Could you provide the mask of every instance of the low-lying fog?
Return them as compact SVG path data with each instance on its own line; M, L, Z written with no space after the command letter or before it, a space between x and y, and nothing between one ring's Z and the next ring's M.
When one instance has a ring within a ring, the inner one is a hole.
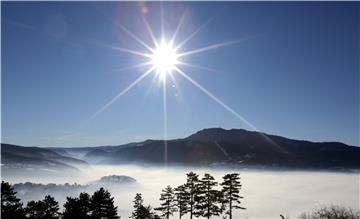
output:
M233 218L280 218L279 214L286 215L292 217L298 217L302 212L311 210L322 205L331 204L336 204L359 209L359 173L319 172L287 171L267 171L241 170L240 173L243 187L241 193L244 197L241 205L248 210L236 210ZM75 183L85 184L90 181L96 180L107 175L126 175L135 178L139 184L135 187L121 186L110 190L115 199L120 214L124 219L131 215L133 200L135 193L142 193L146 204L156 207L159 205L159 196L162 189L168 185L175 187L184 183L186 179L185 174L191 170L197 173L201 176L206 172L212 174L218 182L221 182L223 174L234 172L236 171L229 169L217 169L173 168L175 167L162 168L122 165L120 166L94 166L90 169L83 170L83 174L77 176L71 175L67 175L64 171L64 176L59 178L52 178L48 177L42 178L36 175L23 177L13 177L3 176L3 180L7 180L13 183L26 182L26 181L38 183ZM64 194L51 194L59 201L62 206L65 199ZM19 194L23 201L28 201L26 196Z

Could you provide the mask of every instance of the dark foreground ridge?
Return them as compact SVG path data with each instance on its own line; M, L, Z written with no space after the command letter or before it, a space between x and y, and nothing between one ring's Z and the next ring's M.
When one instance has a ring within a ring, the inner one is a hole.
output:
M168 148L167 159L169 165L214 166L250 167L263 168L285 168L318 169L345 170L360 169L360 147L352 146L337 142L313 142L301 140L295 140L268 134L240 129L235 129L227 130L220 128L212 128L202 130L186 138L167 141ZM95 164L122 164L137 163L164 164L164 140L147 140L143 142L133 143L124 145L114 146L83 147L79 148L42 148L34 147L30 148L26 147L27 150L33 150L34 154L31 160L41 159L35 152L39 150L44 150L50 153L55 153L63 158L81 160ZM6 144L2 144L2 151L3 163L5 166L12 163L23 162L28 163L28 157L24 157L22 151L24 147L14 146Z

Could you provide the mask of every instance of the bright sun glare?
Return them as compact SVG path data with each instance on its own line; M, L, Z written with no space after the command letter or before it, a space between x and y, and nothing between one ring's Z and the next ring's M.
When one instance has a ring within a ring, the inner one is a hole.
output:
M181 17L175 30L170 40L165 39L163 33L161 35L161 41L157 41L152 29L146 19L143 19L146 28L153 42L154 47L150 46L121 24L116 23L118 27L119 27L133 39L146 48L146 52L119 47L109 46L113 49L130 54L140 56L147 59L147 62L142 63L123 69L135 68L150 65L151 67L149 68L141 75L91 116L90 119L95 118L100 113L106 109L150 74L154 71L163 83L163 100L164 142L165 154L164 163L167 163L167 98L166 92L167 80L167 75L169 75L172 83L176 83L175 77L172 74L173 72L180 76L181 76L192 84L225 109L254 130L259 130L243 117L195 80L182 70L180 66L185 66L204 70L208 70L208 68L185 62L179 58L216 49L244 41L244 39L240 39L232 41L227 41L218 43L195 49L179 52L184 45L189 41L202 29L210 22L205 23L200 26L187 37L179 41L176 38L178 33L181 29L186 13L184 12ZM161 15L160 25L163 32L164 19ZM268 141L272 140L265 137ZM172 43L176 41L176 45Z
M176 69L176 65L179 63L178 59L178 55L176 52L175 48L172 47L172 43L169 43L165 41L167 40L162 40L160 44L156 46L156 47L151 55L151 63L158 74L162 77Z

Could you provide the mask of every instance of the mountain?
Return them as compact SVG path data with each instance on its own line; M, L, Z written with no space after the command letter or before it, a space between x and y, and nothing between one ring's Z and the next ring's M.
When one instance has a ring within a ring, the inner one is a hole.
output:
M53 151L44 148L36 147L24 147L15 145L7 144L1 144L1 154L2 172L6 174L7 173L25 172L26 171L30 172L55 173L60 173L64 170L70 171L77 172L79 167L87 167L88 163L82 160L77 159L70 157L61 155Z
M315 142L300 140L296 140L269 134L241 129L233 129L227 130L219 128L212 128L199 131L183 139L167 140L167 161L169 165L212 166L224 166L245 167L268 168L326 169L346 170L355 169L360 169L360 147L352 146L337 142ZM65 155L73 155L74 158L80 157L90 163L97 164L118 164L141 163L160 165L164 164L165 156L164 140L145 140L147 141L115 146L81 147L83 148L48 148L42 150L51 151L64 159L64 157L69 157L57 154L56 151ZM1 154L6 159L10 154ZM34 148L39 151L42 148Z
M167 156L168 164L193 165L199 166L218 165L232 165L266 167L295 168L332 169L360 169L360 148L337 142L314 142L299 140L294 140L279 136L271 135L259 132L240 129L235 129L227 130L219 128L212 128L202 130L186 138L167 141ZM141 162L156 164L163 164L165 155L164 152L164 142L161 140L147 140L137 147L121 147L114 151L103 157L101 163L106 164L136 163Z

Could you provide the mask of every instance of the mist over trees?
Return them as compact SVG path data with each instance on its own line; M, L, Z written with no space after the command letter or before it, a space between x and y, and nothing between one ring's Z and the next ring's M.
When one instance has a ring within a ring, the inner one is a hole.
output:
M186 176L186 182L173 189L170 185L161 191L160 198L160 206L153 209L152 206L144 204L144 200L141 193L137 193L133 201L133 211L129 218L138 219L154 219L163 218L168 219L177 212L180 219L185 215L189 214L190 219L194 217L204 217L209 219L212 216L217 216L224 213L224 206L229 203L228 208L230 213L225 212L231 216L232 208L246 209L231 203L240 203L239 199L244 198L238 195L241 185L239 179L238 174L229 174L224 177L224 181L220 185L224 186L219 189L219 183L215 181L214 177L207 173L200 180L198 174L190 171ZM42 219L56 219L60 218L67 219L75 218L80 219L99 219L103 218L112 219L118 219L117 208L114 204L114 199L109 192L102 187L90 196L87 192L80 193L79 197L67 197L61 212L57 201L51 195L46 195L43 200L33 201L29 201L25 207L16 196L16 193L10 183L2 182L1 188L2 192L1 197L2 213L2 217L15 219L19 218Z
M68 219L100 219L104 218L111 219L116 219L120 218L117 214L117 207L114 206L114 199L108 191L103 188L101 188L90 197L90 195L86 193L81 193L77 198L67 197L67 201L65 203L63 212L60 212L59 204L52 196L46 195L43 200L33 201L29 201L25 207L16 196L16 193L13 188L9 183L2 181L1 186L1 218L8 219L61 219L59 218Z
M133 210L131 215L124 215L124 218L141 219L157 219L182 218L186 216L189 218L197 217L208 218L215 216L232 219L235 210L242 210L247 209L241 205L241 201L244 197L239 194L242 187L239 174L235 173L227 174L223 176L222 182L217 182L214 177L207 173L201 178L195 172L191 172L186 175L186 182L174 188L168 186L163 189L160 194L160 206L155 208L145 204L141 193L136 194L133 201ZM60 211L59 203L51 195L46 195L42 200L34 201L30 201L24 206L20 199L16 197L16 193L13 187L9 183L2 181L1 186L1 218L8 219L105 219L119 219L120 217L117 212L117 206L114 205L114 198L107 189L101 188L96 191L91 195L85 192L80 193L78 197L67 197L66 201L63 206L63 210ZM303 214L299 217L305 219L360 219L360 213L349 208L334 206L329 206L320 208L312 212Z

